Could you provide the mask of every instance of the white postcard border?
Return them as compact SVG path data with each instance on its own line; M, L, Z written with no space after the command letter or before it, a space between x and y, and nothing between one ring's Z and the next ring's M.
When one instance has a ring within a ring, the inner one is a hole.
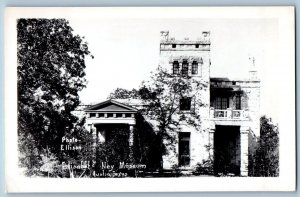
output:
M295 38L294 7L172 7L129 7L125 8L115 7L108 7L104 8L6 8L5 19L5 122L5 153L6 187L7 192L149 192L153 191L157 192L194 191L294 191L296 173L295 166L296 162L295 157L296 154L295 149ZM16 18L44 18L83 17L87 19L92 18L95 13L101 13L98 17L109 18L226 18L237 18L241 19L258 18L274 18L278 19L279 25L279 35L280 59L281 65L285 65L281 80L286 84L281 87L273 87L276 88L281 88L279 107L282 114L280 121L280 176L272 178L256 177L218 178L214 177L162 178L140 178L112 179L108 178L102 179L67 179L25 178L19 175L18 169L17 148L17 83L16 68L17 62L16 27ZM181 15L177 15L184 10L189 14Z

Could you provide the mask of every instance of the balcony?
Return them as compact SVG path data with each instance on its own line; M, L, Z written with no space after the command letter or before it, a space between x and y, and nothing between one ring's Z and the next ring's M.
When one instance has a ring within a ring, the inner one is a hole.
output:
M211 119L224 120L243 120L248 119L248 111L246 110L237 110L229 108L224 110L218 109L214 109L212 106L210 109L210 117Z

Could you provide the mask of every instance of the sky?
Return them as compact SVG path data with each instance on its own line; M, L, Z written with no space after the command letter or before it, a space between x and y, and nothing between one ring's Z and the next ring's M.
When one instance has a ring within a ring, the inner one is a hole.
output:
M256 69L261 80L261 114L270 116L276 119L278 114L278 109L273 106L278 102L276 88L280 82L278 79L281 71L275 68L279 66L277 61L278 53L278 21L274 19L213 19L181 18L177 19L159 18L116 18L112 19L108 18L95 18L87 20L84 18L69 19L70 25L74 29L74 33L84 37L84 40L88 42L89 49L95 58L86 58L86 78L88 82L87 86L80 94L81 102L85 104L95 103L105 101L110 93L117 88L125 88L130 89L139 87L142 81L149 78L151 71L153 71L158 67L160 32L162 30L169 30L169 36L178 39L183 39L188 36L191 40L201 36L202 31L211 31L211 77L247 78L250 67L251 69L249 57L254 57Z

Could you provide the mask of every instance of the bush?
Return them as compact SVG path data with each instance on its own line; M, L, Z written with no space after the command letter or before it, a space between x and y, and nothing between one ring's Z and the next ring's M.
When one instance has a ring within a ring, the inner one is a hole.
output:
M213 161L209 159L210 160L203 160L203 162L201 163L197 163L196 167L194 168L193 173L195 175L212 175L214 174L213 167Z

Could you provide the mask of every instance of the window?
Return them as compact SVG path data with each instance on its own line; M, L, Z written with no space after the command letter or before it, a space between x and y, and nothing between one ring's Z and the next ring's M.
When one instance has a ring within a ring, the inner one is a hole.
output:
M178 61L174 61L173 66L173 74L179 74L179 62Z
M217 97L215 101L215 109L223 109L223 110L228 108L229 104L229 101L227 97Z
M241 96L239 95L235 97L235 109L240 110L241 108Z
M182 63L182 74L184 75L188 75L188 63L185 59Z
M190 165L190 132L179 132L179 159L179 166L185 166Z
M192 74L198 74L198 63L195 61L193 61L192 66Z
M172 44L172 48L176 48L176 44Z
M118 118L122 118L122 113L117 113L116 116Z
M198 48L199 48L199 44L196 44L195 47Z
M180 101L180 110L191 110L191 97L186 97L188 98L181 98Z

